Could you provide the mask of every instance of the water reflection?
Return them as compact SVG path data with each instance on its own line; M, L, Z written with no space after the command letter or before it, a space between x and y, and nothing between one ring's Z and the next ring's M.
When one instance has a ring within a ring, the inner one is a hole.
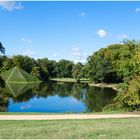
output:
M85 98L84 103L85 103L87 107L87 111L97 112L101 112L104 106L105 106L112 103L113 99L116 95L116 91L112 90L114 89L108 88L102 88L94 87L90 87L88 90L88 94L85 95Z
M11 95L12 97L16 97L25 93L30 89L32 89L36 86L38 86L38 84L28 83L24 83L20 84L19 82L19 84L15 83L6 83L5 86L4 92Z
M116 96L116 92L114 90L107 88L102 89L100 88L94 87L90 87L89 88L87 84L79 84L69 83L57 82L59 83L53 82L49 82L51 83L31 84L5 84L5 88L0 87L0 110L3 111L22 111L29 112L27 111L34 112L74 112L93 111L97 112L98 111L102 111L103 107L111 103L112 103L113 98Z

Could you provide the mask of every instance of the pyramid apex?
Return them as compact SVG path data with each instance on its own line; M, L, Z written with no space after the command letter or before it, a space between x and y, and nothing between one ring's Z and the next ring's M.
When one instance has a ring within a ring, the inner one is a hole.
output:
M16 68L20 68L17 66L13 67Z

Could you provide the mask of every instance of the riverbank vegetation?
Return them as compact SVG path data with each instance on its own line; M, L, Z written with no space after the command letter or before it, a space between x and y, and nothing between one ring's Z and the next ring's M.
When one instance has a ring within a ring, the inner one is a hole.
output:
M140 122L140 118L126 118L124 119L105 119L85 120L69 120L39 121L0 121L0 139L9 139L7 138L14 139L64 139L98 139L96 138L103 139L110 139L108 138L114 139L112 138L119 139L128 139L126 138L133 139L138 139L140 138L139 127Z
M119 92L116 98L115 99L116 102L115 103L118 108L122 108L128 111L131 111L136 110L140 111L140 76L136 76L131 79L129 79L128 83L123 83L119 88L118 86Z
M136 110L140 110L140 88L139 84L140 82L139 78L140 74L140 42L133 40L125 40L119 44L112 44L95 52L87 58L87 63L84 64L80 63L74 64L74 62L67 60L60 60L57 62L53 60L50 60L46 58L36 60L27 56L20 55L16 55L12 57L9 57L5 55L0 56L0 74L10 69L15 66L19 67L34 76L38 78L42 81L46 81L53 78L57 79L62 78L74 78L77 83L81 78L85 78L90 79L91 82L98 83L123 83L118 86L119 92L117 96L114 101L114 104L110 106L113 107L122 108L131 111ZM0 42L0 51L4 54L5 50Z
M136 75L140 75L140 43L136 41L132 40L126 40L128 41L123 41L123 43L110 45L106 48L102 48L98 51L93 53L92 55L87 58L87 63L83 64L79 62L79 63L74 64L74 62L67 60L60 60L57 62L53 60L50 60L46 58L38 59L36 60L27 56L19 55L14 55L13 57L9 57L5 55L1 55L0 60L0 72L2 73L10 69L15 66L17 66L21 68L27 72L37 77L42 81L46 81L51 78L74 78L77 80L76 81L81 78L87 78L96 83L102 83L100 82L109 83L116 83L125 82L129 79ZM0 49L3 54L4 52L5 48L1 45Z

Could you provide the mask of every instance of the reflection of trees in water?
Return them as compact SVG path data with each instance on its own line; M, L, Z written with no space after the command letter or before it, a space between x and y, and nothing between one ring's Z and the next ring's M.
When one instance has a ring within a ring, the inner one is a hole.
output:
M3 87L5 87L5 83L1 77L0 75L0 85L1 89Z
M8 107L9 102L8 98L9 100L8 96L4 95L0 87L0 112L3 111L1 112L6 112Z
M83 100L84 96L85 98L86 90L84 89L87 89L87 84L74 84L72 88L72 93L71 91L72 95L73 96L77 99L79 100Z
M88 87L87 84L82 84L66 83L62 83L52 82L54 83L49 82L51 83L32 84L23 84L25 85L19 84L11 84L9 89L9 86L5 86L7 87L1 91L3 91L1 95L3 95L4 96L0 99L4 102L1 102L0 107L3 103L3 106L8 106L8 97L13 99L12 100L15 102L23 102L28 101L33 98L35 97L39 98L41 97L46 98L49 96L54 96L56 95L61 97L65 97L72 96L78 100L81 100L87 107L87 111L101 111L104 106L107 105L112 102L112 98L113 99L115 95L112 89L104 89L93 87ZM5 95L7 98L7 102L3 100Z
M9 99L8 101L8 96L4 95L2 88L6 87L5 86L5 83L0 76L0 112L3 111L1 112L6 112L8 107Z
M23 84L19 83L21 84L13 83L7 83L6 82L5 87L3 90L4 95L7 95L10 99L11 97L13 101L16 102L28 101L36 95L32 92L32 88L35 86L37 86L37 84L33 84L29 83Z
M103 107L111 103L112 103L114 96L115 98L116 93L117 92L109 88L101 88L103 89L96 87L91 87L89 88L84 100L83 100L87 107L87 111L91 111L98 112L102 111Z
M52 91L51 86L45 83L39 84L31 84L27 83L29 84L6 84L6 87L2 89L3 93L3 95L7 95L10 98L12 98L13 102L24 102L28 101L33 98L36 97L38 98L41 97L47 98L48 96L52 95Z
M82 100L85 93L84 90L85 92L84 88L87 88L87 85L86 84L82 84L70 83L62 83L60 84L61 83L57 84L54 86L54 90L55 94L61 97L73 96L74 97L78 100Z
M11 98L16 102L27 101L36 96L37 97L43 97L47 98L48 96L52 96L57 95L61 97L72 96L79 100L83 98L83 92L84 94L86 93L81 91L84 89L85 85L83 84L65 83L57 83L53 82L55 83L43 83L36 85L38 84L32 85L34 84L8 84L4 90L5 93L3 94L9 95L7 96Z
M111 103L112 103L113 98L115 97L116 93L115 91L109 88L105 88L103 89L96 87L88 87L87 84L78 84L68 83L65 83L61 84L57 84L55 85L53 90L57 93L56 94L62 97L71 96L75 97L78 100L82 100L85 104L87 108L87 111L102 111L103 107Z
M47 98L49 96L53 95L53 87L51 83L42 83L37 86L39 87L36 87L32 90L35 94L36 92L36 97L38 98L42 97Z
M9 100L8 102L8 97L3 95L0 95L0 112L3 111L1 112L6 112L7 111Z
M28 90L24 93L17 96L12 97L13 102L26 102L33 98L34 98L35 94L31 91L33 90L32 89Z
M70 96L71 94L71 89L73 85L73 83L68 83L58 82L60 83L55 83L55 86L53 86L54 90L54 94L59 96L62 97Z

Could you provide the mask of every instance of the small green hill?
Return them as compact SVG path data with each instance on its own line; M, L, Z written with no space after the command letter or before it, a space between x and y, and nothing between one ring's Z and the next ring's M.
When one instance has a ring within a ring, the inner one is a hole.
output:
M4 82L11 83L22 83L35 82L39 82L41 81L37 78L31 75L20 68L16 67L13 68L1 74L2 78L6 81Z

